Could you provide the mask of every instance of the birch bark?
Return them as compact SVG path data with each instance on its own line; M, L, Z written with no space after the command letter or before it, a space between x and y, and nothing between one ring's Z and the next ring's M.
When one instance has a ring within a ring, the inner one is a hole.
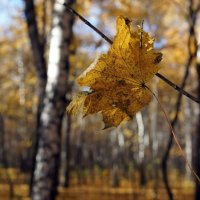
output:
M34 173L33 185L32 192L32 200L54 200L56 196L57 190L56 190L58 183L59 156L60 152L62 119L65 111L66 103L67 82L69 66L68 58L69 56L69 46L70 40L72 36L72 30L73 18L70 13L66 12L64 6L55 2L53 13L52 26L50 42L50 46L48 63L47 78L47 82L45 90L45 97L43 103L43 109L41 113L40 124L39 131L40 129L40 134L36 159L36 165ZM69 1L73 4L73 0Z

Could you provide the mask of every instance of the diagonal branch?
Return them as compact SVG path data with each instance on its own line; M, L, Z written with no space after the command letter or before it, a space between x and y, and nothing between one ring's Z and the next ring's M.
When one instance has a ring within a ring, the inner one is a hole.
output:
M187 97L193 101L199 104L200 104L200 99L199 99L196 97L187 92L183 89L174 83L172 82L164 76L162 74L158 73L156 73L156 76L160 78L162 80L167 84L177 91L181 94ZM82 16L72 8L70 7L65 3L62 4L62 5L66 7L69 11L79 17L82 21L96 32L105 40L110 44L111 44L114 42L104 34L98 29ZM60 4L62 3L58 3Z

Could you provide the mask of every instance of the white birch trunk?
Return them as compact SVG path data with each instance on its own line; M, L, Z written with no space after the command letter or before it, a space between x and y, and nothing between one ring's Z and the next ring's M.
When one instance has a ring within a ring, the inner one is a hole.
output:
M192 163L192 144L191 129L192 131L191 123L185 123L184 127L185 143L185 152L186 158L189 163ZM185 122L190 122L191 116L191 112L189 102L187 101L189 101L186 97L185 101L185 105L184 103L185 107L184 109L185 113ZM186 176L187 178L191 178L191 172L187 165L185 166L186 168Z
M71 37L72 23L73 21L71 16L68 12L64 12L64 7L60 4L55 3L54 6L52 26L48 64L48 75L46 87L45 92L44 105L43 109L41 113L40 124L40 134L37 154L36 159L36 165L34 175L32 193L32 200L54 200L56 195L57 189L56 191L58 175L59 157L61 140L61 124L63 115L65 111L66 101L66 92L69 63L68 64L69 48L69 42Z
M150 133L152 136L152 148L153 158L154 160L157 155L158 147L158 142L157 125L157 117L158 109L157 105L158 105L156 101L155 100L154 98L150 105L150 114L151 112L150 119ZM153 86L153 90L157 95L157 82L159 81L155 80Z
M139 113L136 113L136 120L138 127L138 134L139 140L138 138L139 148L139 152L138 154L139 162L142 163L144 158L144 152L145 148L144 139L144 125L141 112L137 112Z

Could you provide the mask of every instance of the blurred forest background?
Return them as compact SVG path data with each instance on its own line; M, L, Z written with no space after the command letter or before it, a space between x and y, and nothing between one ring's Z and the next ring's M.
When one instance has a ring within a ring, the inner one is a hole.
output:
M72 97L78 89L75 80L94 60L98 55L107 51L110 45L93 30L82 21L71 13L62 5L63 1L49 0L0 0L0 7L0 151L0 199L65 200L78 199L97 200L101 199L110 200L145 200L190 199L200 200L200 185L195 179L186 165L177 145L173 145L173 140L166 121L156 101L152 99L151 103L135 116L133 120L118 127L102 130L103 124L100 114L92 115L85 118L79 116L73 117L66 114L66 107ZM155 39L155 48L163 53L161 74L193 95L200 98L200 50L198 46L200 39L200 0L194 0L83 0L68 0L67 3L110 38L114 38L116 17L120 15L127 16L138 24L144 19L144 30L150 33ZM200 176L200 103L183 96L156 76L153 81L153 90L159 98L168 114L187 159L193 166L196 173Z

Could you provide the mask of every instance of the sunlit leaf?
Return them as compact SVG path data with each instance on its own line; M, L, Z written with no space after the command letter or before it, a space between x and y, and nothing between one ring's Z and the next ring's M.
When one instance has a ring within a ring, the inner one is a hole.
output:
M128 19L121 16L117 18L117 32L112 45L107 54L101 55L99 59L94 62L77 80L78 84L81 86L88 86L92 91L86 95L83 104L83 111L85 115L101 112L102 114L105 127L118 126L122 121L126 121L132 118L135 114L151 101L151 96L144 85L150 81L160 68L158 64L161 60L163 54L156 52L153 48L153 40L140 26L134 29L129 19ZM68 111L74 114L74 107L79 105L81 100L76 97L69 106Z

